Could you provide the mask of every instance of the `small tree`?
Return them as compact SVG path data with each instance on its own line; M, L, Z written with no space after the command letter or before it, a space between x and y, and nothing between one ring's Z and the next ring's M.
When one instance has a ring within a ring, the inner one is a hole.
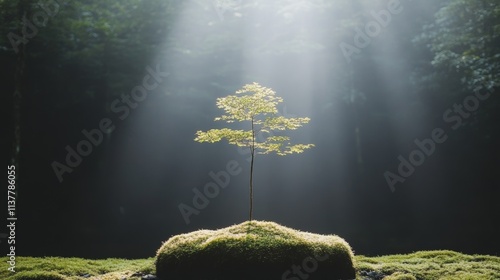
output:
M249 220L252 221L253 205L253 173L254 161L256 153L263 154L275 153L282 156L294 153L301 153L307 149L315 146L312 144L299 144L291 145L289 136L278 136L273 134L274 131L296 130L304 124L309 122L310 118L288 118L278 115L277 104L283 102L282 98L276 96L272 89L260 86L257 82L252 84L247 84L233 95L217 99L217 107L224 110L226 114L216 118L215 121L225 121L229 123L246 121L250 122L250 130L237 130L228 128L216 129L212 129L205 132L201 131L197 131L195 141L214 143L225 139L231 144L241 147L248 147L251 155L250 174L250 203ZM268 135L260 139L256 138L260 133Z

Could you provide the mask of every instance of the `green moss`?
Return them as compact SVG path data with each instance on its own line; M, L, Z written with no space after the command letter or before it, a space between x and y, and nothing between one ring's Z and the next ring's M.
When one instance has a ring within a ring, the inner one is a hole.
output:
M87 274L91 276L99 276L100 280L122 279L124 277L133 280L129 276L137 272L148 273L154 273L154 258L136 260L114 259L92 260L77 258L43 257L44 258L21 257L16 257L16 262L15 273L8 271L4 265L5 269L0 270L0 279L4 280L72 280L89 279L80 277ZM3 256L0 261L6 265L7 258ZM140 279L139 276L134 279Z
M17 273L16 273L13 278L13 279L18 280L65 280L66 278L60 274L59 273L42 271L38 272L32 272L25 271Z
M403 279L447 280L456 279L500 279L500 257L479 255L467 255L452 251L442 250L440 251L421 251L410 254L402 255L393 255L374 257L356 256L356 269L359 275L367 271L380 273L387 276L384 280ZM396 278L399 277L408 277L412 276L415 278Z
M383 278L383 280L417 280L413 275L404 273L397 272Z
M302 271L308 275L310 279L355 279L355 272L353 266L353 253L347 242L335 235L320 235L295 230L270 222L252 221L217 230L202 230L175 236L169 239L157 252L156 271L160 278L176 280L223 279L250 279L254 280L277 279L282 279L283 275L295 265L300 266ZM292 271L286 276L293 280L294 275Z
M370 257L359 255L354 257L357 276L358 280L366 279L366 273L373 273L379 276L375 279L394 280L458 280L495 280L500 279L500 257L481 255L467 255L451 251L421 251L410 254ZM155 258L133 260L117 259L91 260L76 258L69 258L47 257L43 258L23 257L16 257L16 273L12 273L5 268L0 271L0 280L85 280L89 279L114 280L126 278L128 280L140 280L139 276L131 277L135 273L140 272L148 274L155 274ZM6 264L7 258L2 256L0 262ZM233 279L239 279L240 274L235 272ZM199 269L201 265L194 265L191 270ZM90 274L91 278L83 278L83 274ZM314 280L315 272L307 280ZM318 262L318 267L322 266L325 262ZM258 280L265 279L264 277L257 277ZM288 277L289 280L297 280L292 277ZM300 265L301 261L294 264ZM290 269L289 263L286 269ZM273 279L282 279L280 274L279 278ZM164 278L168 280L173 278Z

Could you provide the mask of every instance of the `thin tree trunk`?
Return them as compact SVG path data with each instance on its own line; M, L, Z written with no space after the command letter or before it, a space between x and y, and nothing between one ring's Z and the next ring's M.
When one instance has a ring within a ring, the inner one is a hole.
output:
M250 177L250 206L249 217L249 221L252 221L253 205L253 168L254 164L255 148L255 138L254 123L252 119L252 136L251 153L251 158Z
M19 182L21 140L21 107L23 91L23 85L25 66L25 45L24 43L18 46L17 60L14 79L15 81L15 89L13 95L13 109L12 113L13 115L14 135L12 143L11 160L10 158L11 165L15 166L17 181ZM29 2L25 1L20 1L18 4L18 17L21 19L27 16ZM16 191L16 199L17 197L20 191ZM18 31L22 34L21 26ZM17 188L19 188L19 184L18 182Z
M252 154L250 172L250 207L249 220L252 221L253 203L253 170L254 156L254 152L252 148Z
M350 98L349 102L349 106L350 105L354 115L355 127L354 131L355 135L356 145L357 159L357 163L358 171L359 175L362 175L363 171L363 159L361 147L359 118L356 101L352 101ZM354 88L354 81L353 77L354 73L353 66L354 65L350 64L350 73L351 91L350 95L355 93Z

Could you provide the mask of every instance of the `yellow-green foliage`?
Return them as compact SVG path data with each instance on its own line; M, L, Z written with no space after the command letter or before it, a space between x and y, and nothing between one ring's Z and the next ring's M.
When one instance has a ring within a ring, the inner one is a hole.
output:
M346 241L336 235L322 235L294 230L272 222L252 221L217 230L202 230L174 236L162 245L157 254L156 269L158 277L168 279L247 279L281 279L283 273L293 265L301 265L305 258L319 256L328 256L323 260L318 262L318 269L311 274L313 279L325 279L319 275L329 275L331 279L354 279L355 275L353 264L353 252Z
M197 131L195 141L213 143L226 139L229 143L237 146L250 148L253 155L253 151L263 154L275 153L279 155L284 155L296 153L301 153L305 150L315 146L312 144L290 144L290 137L281 135L273 135L273 132L288 130L296 130L309 122L310 118L291 118L278 115L277 105L284 100L280 97L276 96L274 90L262 86L257 83L252 83L244 86L233 95L217 99L217 104L218 108L223 109L226 114L216 118L215 121L224 121L228 123L248 121L248 130L239 130L227 128L217 129L211 129L207 131ZM256 135L265 136L263 140Z
M421 251L405 255L394 255L375 257L356 256L356 268L358 274L362 271L377 271L387 275L383 280L405 279L444 280L461 279L459 280L474 279L495 280L500 278L500 257L479 255L467 255L452 251Z

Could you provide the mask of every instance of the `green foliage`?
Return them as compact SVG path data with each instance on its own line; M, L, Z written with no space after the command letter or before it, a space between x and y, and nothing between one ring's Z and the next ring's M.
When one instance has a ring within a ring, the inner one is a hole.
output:
M56 7L49 7L56 12L48 17L45 25L37 27L36 35L30 37L25 45L19 43L19 47L26 47L26 66L41 80L34 82L37 90L51 92L50 99L59 106L65 106L90 100L97 102L106 102L128 91L138 83L140 75L144 75L144 67L152 61L154 56L163 50L172 19L170 15L172 11L170 0L153 0L149 1L133 0L114 1L106 0L90 0L86 1L65 1ZM17 58L7 35L11 33L22 37L22 14L20 2L24 4L28 20L33 21L33 14L44 14L37 1L31 0L21 1L0 1L0 32L5 35L0 36L0 63L13 67L5 63ZM46 1L41 3L57 3L57 1ZM29 83L33 83L34 78L30 77ZM11 68L8 72L14 72Z
M500 79L497 75L500 71L500 6L496 0L452 0L437 13L435 22L427 27L421 37L427 39L434 54L433 65L437 67L446 69L460 73L463 82L470 90L485 89L490 90L500 84Z
M225 139L231 144L243 147L248 147L253 151L263 154L275 153L279 155L283 155L295 153L301 153L305 150L315 146L312 144L299 144L291 145L289 136L279 136L273 135L273 131L296 130L311 120L308 118L288 118L278 115L277 105L284 100L276 95L272 89L260 86L258 83L246 84L241 90L236 91L236 95L232 95L222 98L217 98L217 104L218 108L223 109L226 114L216 118L215 121L225 121L228 123L249 121L251 126L251 130L238 130L226 128L220 129L212 129L205 132L197 131L195 141L214 143ZM256 136L262 132L268 135L261 142Z

